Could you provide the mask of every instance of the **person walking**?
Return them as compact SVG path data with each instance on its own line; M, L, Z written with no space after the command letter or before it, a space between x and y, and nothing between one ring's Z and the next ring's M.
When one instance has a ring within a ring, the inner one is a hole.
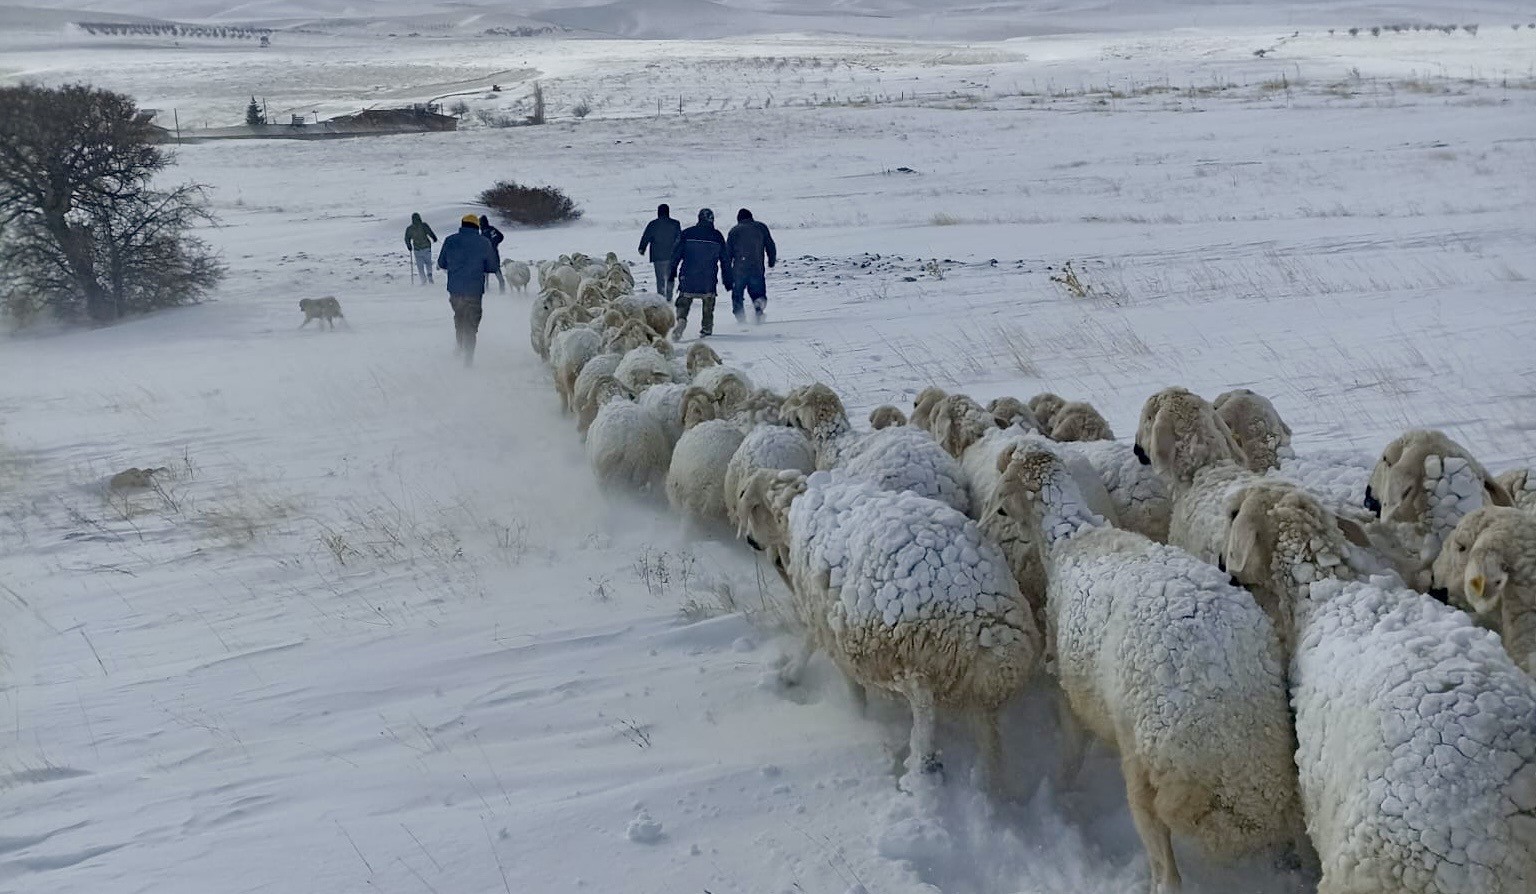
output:
M670 216L670 206L664 203L658 206L656 219L649 223L643 233L639 246L639 253L644 257L649 247L649 257L655 271L657 293L669 299L673 297L675 278L672 262L677 245L681 238L682 230L681 224Z
M459 230L443 239L436 266L446 272L446 285L454 315L457 345L456 352L462 356L466 367L472 365L482 313L482 304L487 275L498 269L494 259L495 253L490 241L483 235L477 215L467 214L462 217Z
M499 292L506 293L506 283L504 275L501 269L501 261L499 251L499 247L504 239L503 233L492 225L486 216L482 215L478 220L479 232L491 243L493 259L495 263L494 273L499 283Z
M415 272L418 276L422 285L433 282L432 268L431 245L438 240L430 226L423 221L419 213L412 213L412 223L405 230L405 244L412 257Z
M767 269L776 265L776 246L767 226L755 220L750 210L742 207L737 214L738 223L730 232L726 244L726 260L734 286L731 290L733 314L740 323L745 321L743 292L747 293L752 301L756 323L763 323L767 300L765 260Z
M701 338L712 335L714 311L718 282L722 282L727 290L732 284L730 269L725 264L725 239L714 225L714 213L706 207L698 212L698 223L682 232L669 267L670 278L677 282L678 295L675 303L677 322L672 332L673 340L680 339L686 328L688 314L694 299L702 302Z

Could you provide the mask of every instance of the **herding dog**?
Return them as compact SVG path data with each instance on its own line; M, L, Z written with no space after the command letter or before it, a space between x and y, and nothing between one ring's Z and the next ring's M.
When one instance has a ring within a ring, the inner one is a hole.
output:
M335 329L335 319L344 319L338 300L330 295L319 299L300 299L299 306L306 316L300 328L306 326L311 320L318 319L331 329Z

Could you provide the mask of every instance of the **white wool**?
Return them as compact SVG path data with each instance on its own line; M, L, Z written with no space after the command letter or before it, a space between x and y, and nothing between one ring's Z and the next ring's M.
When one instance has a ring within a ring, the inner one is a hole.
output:
M582 368L589 360L603 352L603 338L597 332L585 327L578 327L561 332L550 344L550 362L554 369L555 386L564 409L570 409L576 379Z
M676 444L683 432L681 417L683 398L688 386L681 384L655 385L645 390L637 399L637 403L657 420L666 436L669 447Z
M1509 491L1516 507L1530 514L1536 514L1536 476L1531 475L1531 470L1526 468L1516 468L1499 475L1496 480Z
M896 426L853 437L842 450L839 467L850 474L863 477L882 489L895 492L906 491L942 502L961 512L969 510L969 495L959 465L928 434L909 426Z
M520 292L525 291L531 280L531 273L528 265L517 260L509 259L502 263L503 275L511 287Z
M1167 542L1171 500L1167 486L1151 467L1140 463L1130 445L1115 441L1086 441L1051 445L1052 450L1062 457L1078 457L1087 462L1097 474L1113 508L1113 513L1104 513L1114 524L1160 542ZM1090 501L1097 505L1096 497L1090 493Z
M815 453L809 439L797 429L781 425L762 424L751 427L728 462L723 483L723 493L728 519L733 523L737 522L736 500L742 486L754 472L764 469L781 470L788 469L808 473L815 471Z
M720 406L722 413L734 412L736 403L746 398L753 390L753 385L749 376L743 371L737 368L725 365L716 365L703 368L693 377L692 383L708 392Z
M631 400L617 396L601 406L588 430L585 448L588 459L599 482L606 486L623 486L645 489L660 483L666 475L670 458L669 445L658 422Z
M1312 585L1310 602L1299 608L1299 641L1291 664L1301 790L1309 832L1322 861L1322 891L1391 891L1406 894L1529 894L1536 886L1536 680L1517 670L1492 633L1477 628L1466 615L1421 594L1390 585L1329 580Z
M1374 458L1352 450L1310 450L1300 455L1288 446L1277 451L1280 464L1277 472L1270 473L1296 482L1321 498L1330 508L1355 510L1363 506Z
M1046 609L1054 635L1059 679L1074 713L1093 733L1115 745L1129 765L1141 769L1155 792L1146 798L1128 784L1133 810L1224 855L1281 844L1295 833L1297 807L1288 713L1277 636L1270 622L1247 593L1229 583L1225 574L1181 550L1155 543L1140 534L1108 527L1088 509L1070 474L1056 457L1032 451L1011 465L997 499L1027 494L1042 539L1047 572ZM1159 852L1159 835L1144 838L1155 873L1175 874L1171 853Z
M671 465L666 478L666 495L672 508L689 520L707 523L725 523L728 519L725 500L724 482L728 464L745 437L739 426L729 421L716 419L699 423L683 433L674 446Z
M1107 519L1110 524L1118 524L1118 513L1112 497L1093 465L1072 449L1077 444L1065 445L1057 444L1038 432L1020 427L991 429L978 441L965 449L960 458L962 473L966 482L971 514L977 518L983 512L1001 476L997 463L1000 455L1010 447L1034 446L1053 450L1066 464L1093 511Z
M614 374L615 378L631 393L638 395L654 385L671 383L675 381L673 364L652 345L646 345L626 351Z
M584 435L599 407L594 389L601 378L614 375L622 356L615 353L599 354L587 362L576 377L572 390L572 408L578 415L578 430Z

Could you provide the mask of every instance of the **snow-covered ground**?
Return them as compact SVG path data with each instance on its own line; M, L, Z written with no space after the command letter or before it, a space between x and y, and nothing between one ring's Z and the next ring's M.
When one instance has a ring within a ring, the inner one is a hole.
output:
M1271 397L1295 429L1297 450L1354 448L1369 454L1409 425L1443 427L1496 469L1536 461L1536 31L1485 20L1477 35L1291 32L1255 27L1092 34L964 46L805 36L730 42L523 41L284 36L269 57L252 48L98 46L62 54L48 37L11 35L0 68L51 82L83 78L212 120L253 92L335 110L517 82L472 106L511 109L524 84L501 71L537 70L559 103L590 96L597 112L542 127L312 143L234 142L185 145L174 174L209 183L231 276L215 302L97 331L24 333L0 342L0 891L129 892L1125 892L1146 876L1114 757L1100 750L1067 793L1044 783L1054 765L1054 696L1043 680L1007 716L1008 773L1020 797L990 804L967 783L972 739L958 723L943 736L951 784L938 804L896 790L904 710L885 703L861 719L826 664L793 690L766 682L784 643L775 629L781 583L736 543L689 541L660 507L604 497L529 345L526 295L490 295L477 368L466 371L451 356L451 323L441 286L412 286L400 240L413 210L446 234L477 191L504 176L566 188L587 210L579 225L507 236L511 256L631 252L653 206L668 200L685 220L702 204L727 220L740 205L772 226L785 259L770 277L770 323L741 331L726 317L715 346L765 384L831 383L856 412L934 384L986 398L1048 389L1091 400L1128 436L1144 396L1167 383L1208 394L1247 385ZM1306 876L1261 860L1227 868L1180 850L1193 892L1300 892ZM337 295L349 322L333 333L299 328L298 298ZM123 497L104 488L126 466L165 467L161 487ZM1051 278L1071 260L1089 297L1074 297Z

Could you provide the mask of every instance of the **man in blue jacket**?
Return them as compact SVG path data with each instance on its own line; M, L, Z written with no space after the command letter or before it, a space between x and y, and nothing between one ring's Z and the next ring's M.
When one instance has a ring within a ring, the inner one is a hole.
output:
M706 208L699 211L697 224L683 231L673 256L670 271L677 284L679 294L675 302L677 323L672 332L673 341L679 339L685 331L689 309L696 298L701 300L703 305L700 338L712 335L713 318L718 282L722 281L726 289L731 289L731 272L724 262L725 252L725 239L715 226L713 212Z
M489 240L481 234L479 218L473 214L463 215L460 229L443 240L437 263L438 268L446 271L446 285L454 315L457 344L456 352L463 357L465 366L472 365L478 329L482 316L482 302L486 284L486 276L496 271L495 252Z
M681 223L670 217L670 205L660 204L657 210L657 218L648 224L643 233L639 246L639 252L643 257L649 248L649 257L656 272L656 292L671 300L675 283L672 271L672 262L677 245L681 238Z
M767 300L765 260L767 269L776 265L776 246L767 226L755 220L750 210L743 208L738 211L738 223L731 231L727 239L726 260L734 286L732 293L732 311L739 323L745 321L743 291L751 296L757 324L763 322Z

